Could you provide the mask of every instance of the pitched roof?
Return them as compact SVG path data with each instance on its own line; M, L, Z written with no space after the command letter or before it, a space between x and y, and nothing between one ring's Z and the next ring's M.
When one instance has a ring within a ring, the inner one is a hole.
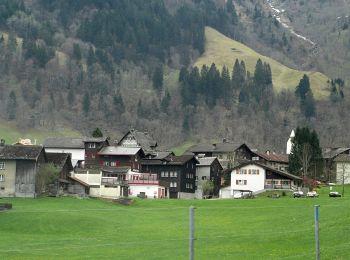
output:
M100 155L135 155L141 150L142 152L142 149L138 147L139 148L133 147L115 146L106 146L108 147L104 147L100 152L97 153Z
M56 167L63 168L67 161L70 165L70 168L73 169L71 162L71 158L70 154L66 153L47 153L46 155L48 163L53 163Z
M348 154L341 154L337 156L334 160L334 161L339 162L350 162L350 155Z
M231 169L232 170L238 169L246 166L252 164L259 166L265 169L283 176L296 180L301 180L303 179L299 177L294 175L287 172L278 170L265 165L257 162L255 161L248 161L250 162L245 162Z
M288 155L284 154L268 153L270 154L264 153L257 153L257 155L268 161L277 162L287 163L289 162Z
M59 137L56 137L52 138L47 138L44 143L44 147L47 148L65 148L80 149L84 149L84 143L82 138L73 138Z
M244 145L245 145L248 147L246 144L238 143L225 142L221 143L216 143L212 144L204 143L196 145L193 146L188 149L188 152L198 153L213 152L232 152Z
M155 147L157 147L157 143L148 132L143 132L135 130L131 130L126 134L125 134L119 142L118 145L121 145L122 141L129 135L135 138L136 141L138 146L140 147L145 151L150 151L154 150Z
M170 155L165 158L161 159L143 159L142 162L143 165L160 165L164 164L169 165L182 165L193 159L195 159L197 163L199 163L197 159L193 156L195 155L182 155L180 156Z
M6 145L0 147L0 159L12 159L31 160L37 160L43 148L42 146L26 145Z
M346 152L346 151L350 150L350 148L342 147L338 148L327 148L323 150L323 158L327 159L331 159L337 156L342 153Z
M200 166L211 166L216 159L217 161L217 157L201 157L203 158L198 158L196 159L200 162L199 163L197 166L197 167Z
M84 144L86 142L90 142L101 143L107 141L108 143L108 141L107 137L84 137L83 140Z

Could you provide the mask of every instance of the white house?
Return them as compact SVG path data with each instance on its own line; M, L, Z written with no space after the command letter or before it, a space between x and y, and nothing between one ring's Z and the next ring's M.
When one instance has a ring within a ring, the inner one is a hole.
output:
M82 138L64 138L58 137L60 138L47 138L44 143L45 152L48 153L67 153L71 154L72 167L73 166L74 167L84 162L85 158L85 149L84 142Z
M293 190L298 188L299 184L302 180L301 178L286 172L271 168L267 166L254 161L250 161L233 168L231 174L231 184L230 186L220 190L220 198L234 198L235 193L250 192L257 194L263 192L267 190Z
M335 180L337 184L350 184L350 154L340 154L342 155L338 155L335 160L336 168L336 180Z

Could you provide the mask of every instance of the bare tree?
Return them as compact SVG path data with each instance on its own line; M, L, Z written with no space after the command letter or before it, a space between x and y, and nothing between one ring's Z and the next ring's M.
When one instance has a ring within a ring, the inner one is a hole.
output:
M345 192L345 184L348 183L349 177L350 176L348 170L348 162L342 161L343 162L339 162L339 163L337 166L337 174L336 172L337 183L341 183L342 187L342 195L344 198Z
M308 172L311 162L312 156L312 152L311 147L309 143L304 143L302 147L302 151L298 156L300 161L302 165L302 177L308 176Z

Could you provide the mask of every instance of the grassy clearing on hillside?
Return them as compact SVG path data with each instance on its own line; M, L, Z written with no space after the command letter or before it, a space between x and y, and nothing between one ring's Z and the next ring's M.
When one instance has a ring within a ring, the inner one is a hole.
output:
M248 71L254 72L256 63L259 58L270 64L272 71L274 88L278 92L284 89L288 89L294 91L303 75L306 74L310 77L311 85L314 95L316 99L321 99L329 96L329 91L327 88L327 83L328 77L321 73L317 72L307 72L291 69L274 60L273 59L262 55L256 52L245 45L231 39L227 37L210 27L206 27L205 31L206 37L206 46L205 53L196 61L195 65L200 67L204 64L209 66L214 62L220 70L225 65L229 67L231 72L236 59L244 60Z
M172 150L177 156L181 155L186 151L192 146L196 143L192 141L187 141L178 146L173 148Z
M42 144L44 140L48 137L64 136L75 137L82 136L79 132L69 129L62 129L48 130L40 129L42 130L34 129L20 129L14 125L15 124L0 119L0 138L5 139L6 143L11 144L15 142L20 138L24 139L28 138L32 140L32 142L37 141L37 144Z
M138 200L131 206L123 206L95 199L55 198L25 199L1 199L0 202L13 202L14 209L0 214L1 231L0 242L0 255L5 259L46 259L50 258L75 259L97 258L118 259L188 259L188 207L193 204L196 208L195 215L195 259L313 259L315 244L314 239L313 210L315 204L320 204L320 242L322 259L350 259L350 244L348 238L350 230L350 187L347 187L347 198L330 198L326 195L329 190L325 187L319 198L310 198L294 199L287 197L276 199L264 198L244 200Z

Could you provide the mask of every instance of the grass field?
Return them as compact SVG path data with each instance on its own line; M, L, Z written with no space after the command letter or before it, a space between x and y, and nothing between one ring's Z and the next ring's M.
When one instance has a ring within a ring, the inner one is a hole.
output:
M50 130L40 129L42 130L36 129L28 129L24 130L20 129L10 122L0 119L0 138L5 139L7 144L11 144L15 142L20 138L25 139L23 138L28 138L32 140L32 142L37 141L37 144L42 144L44 140L48 137L55 137L62 136L77 137L82 135L78 132L70 129L60 129Z
M54 198L26 199L1 199L0 202L12 202L15 207L11 210L0 214L0 255L2 259L50 259L54 258L73 259L188 259L188 207L193 204L196 208L195 213L195 259L313 259L315 244L314 240L313 209L315 204L320 204L320 242L322 259L350 259L350 186L346 191L349 196L342 198L327 198L327 187L321 192L321 196L315 199L283 197L278 199L264 197L248 200L138 200L131 206L123 206L96 199Z
M186 151L192 146L197 143L193 142L195 141L187 141L183 143L178 146L177 146L172 149L172 153L173 151L177 156L181 155Z
M214 29L207 26L205 30L206 38L206 46L205 53L196 61L195 65L200 67L204 64L210 66L213 62L220 68L225 65L229 67L231 72L235 59L244 60L248 71L253 72L258 58L260 58L264 61L270 64L272 71L274 88L278 92L284 89L288 89L294 91L304 73L309 76L314 95L316 99L321 99L329 96L329 91L327 88L327 83L328 77L321 73L317 72L307 72L295 70L287 67L273 59L262 55L256 52L245 45L231 39L225 36Z

